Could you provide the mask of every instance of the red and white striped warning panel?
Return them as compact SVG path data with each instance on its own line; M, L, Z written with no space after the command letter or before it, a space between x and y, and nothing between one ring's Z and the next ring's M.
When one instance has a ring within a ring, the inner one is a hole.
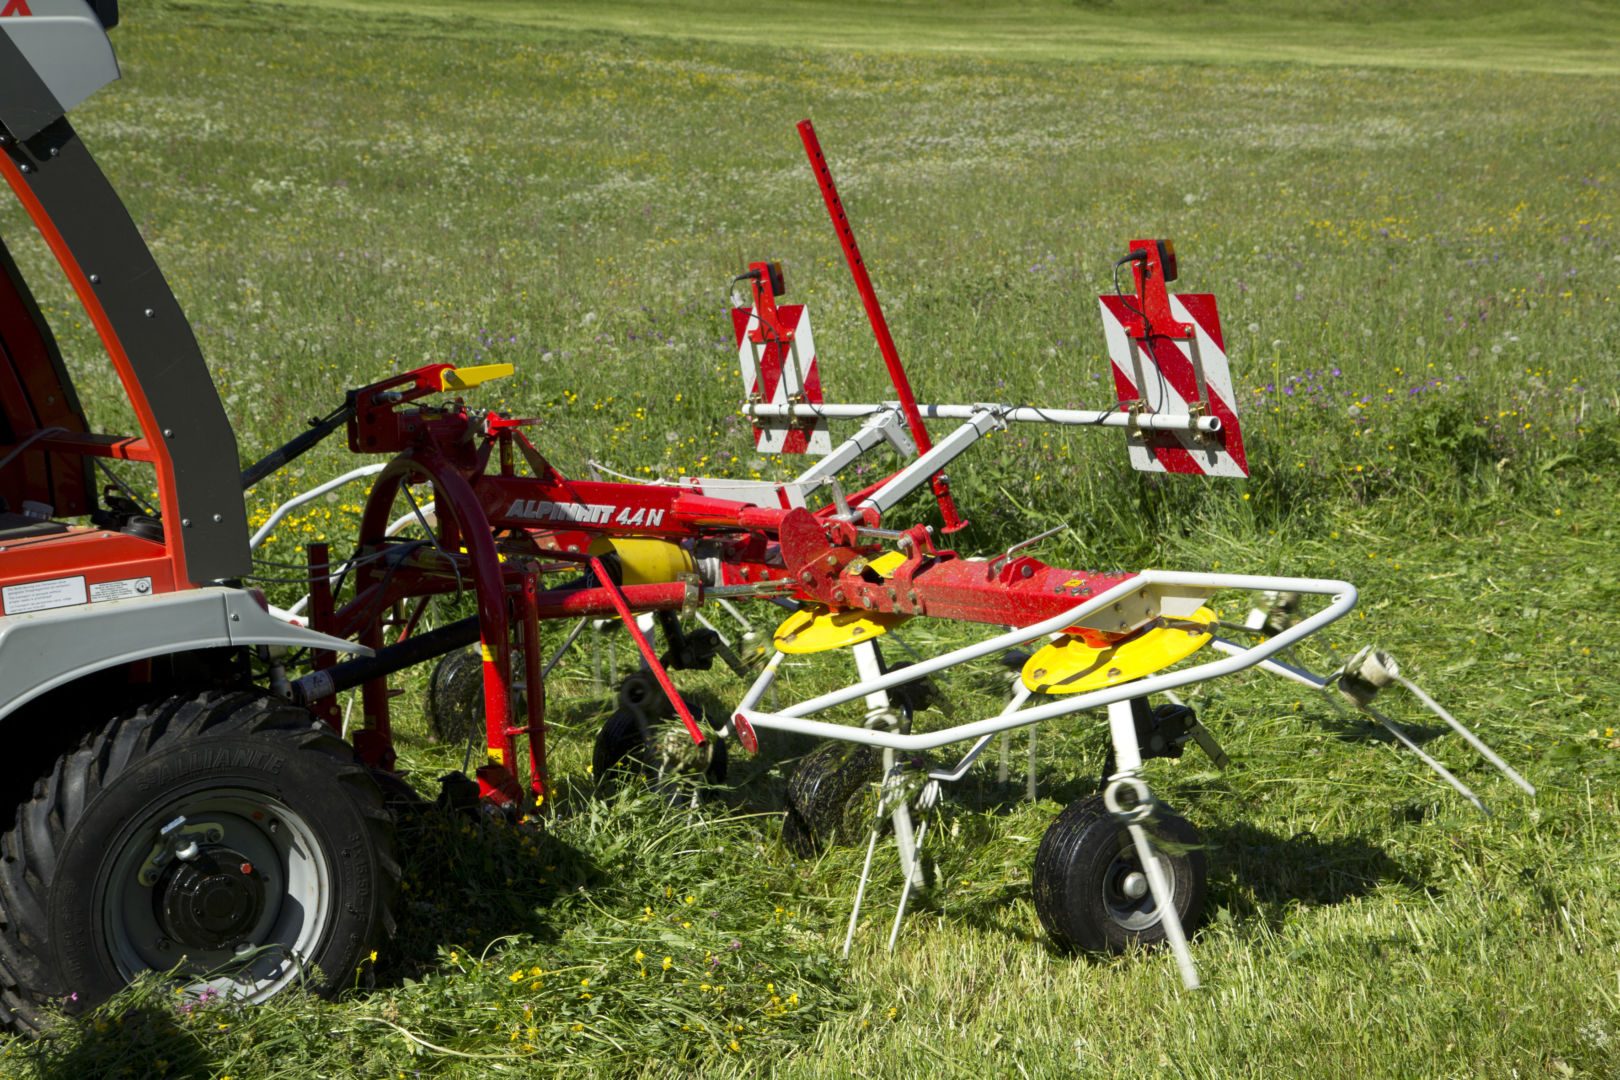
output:
M747 400L778 404L798 403L821 404L823 399L808 311L804 305L784 305L776 308L779 325L788 331L785 343L763 328L756 308L733 308L732 315L738 346L738 361ZM762 452L824 455L830 453L832 444L825 418L809 420L763 417L755 421L756 448Z
M1153 334L1140 341L1126 329L1133 316L1134 297L1109 295L1099 297L1106 340L1118 399L1122 409L1138 406L1150 414L1193 415L1195 405L1202 404L1201 414L1219 418L1223 426L1219 432L1129 430L1128 443L1131 465L1138 470L1246 478L1248 470L1236 409L1236 404L1214 296L1209 294L1173 294L1169 296L1172 318L1193 327L1193 337L1184 340Z

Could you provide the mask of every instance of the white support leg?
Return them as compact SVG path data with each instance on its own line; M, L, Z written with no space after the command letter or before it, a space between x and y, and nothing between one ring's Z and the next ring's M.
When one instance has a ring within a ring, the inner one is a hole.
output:
M904 797L892 798L891 818L902 867L906 873L909 887L911 876L917 871L914 827L908 802ZM864 700L867 707L867 726L896 724L897 718L886 689L878 689L866 695ZM865 641L853 647L858 674L864 682L882 676L882 664L874 641ZM887 798L896 779L897 751L885 747L882 757L883 771L882 787Z
M1122 700L1108 705L1108 716L1116 766L1104 794L1105 807L1128 829L1144 872L1184 985L1188 989L1198 989L1200 982L1175 904L1173 890L1143 823L1151 819L1154 807L1150 790L1138 775L1142 762L1130 700ZM1130 805L1121 804L1119 795L1128 789L1133 799Z

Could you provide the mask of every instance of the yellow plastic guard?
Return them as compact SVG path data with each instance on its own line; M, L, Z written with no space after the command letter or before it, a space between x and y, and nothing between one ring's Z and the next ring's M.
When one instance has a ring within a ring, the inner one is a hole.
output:
M892 627L907 621L908 616L895 613L876 613L860 611L832 611L825 607L808 604L781 622L774 635L775 647L783 653L799 655L816 653L848 646L883 635Z
M1121 644L1099 649L1088 645L1077 636L1067 636L1042 648L1027 661L1022 671L1022 681L1030 691L1048 694L1069 694L1101 689L1138 679L1163 669L1195 653L1211 639L1209 625L1216 621L1216 614L1201 606L1192 616L1171 621L1169 625L1148 631Z
M783 653L799 655L816 653L844 647L881 636L891 628L907 621L911 617L903 614L856 611L833 612L824 606L808 604L781 623L774 634L774 645ZM868 562L869 568L886 577L907 560L903 552L889 551Z
M445 391L469 389L489 381L511 375L515 368L509 363L493 364L446 369L441 375L441 390Z

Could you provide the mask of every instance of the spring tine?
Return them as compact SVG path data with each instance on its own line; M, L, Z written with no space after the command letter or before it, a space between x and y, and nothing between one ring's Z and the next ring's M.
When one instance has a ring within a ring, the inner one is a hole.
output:
M1526 793L1532 796L1537 794L1536 788L1511 767L1474 733L1456 719L1446 710L1409 679L1397 674L1396 680L1408 689L1431 711L1437 715L1493 765Z
M848 927L841 954L845 960L849 957L869 877L879 833L878 829L874 828L870 835L869 842L862 871L860 876Z
M903 866L906 878L896 912L887 945L887 951L893 952L908 904L917 879L921 873L921 848L926 835L928 822L924 820L919 826L912 849L912 857L909 866Z
M542 679L549 675L562 658L569 648L573 646L587 625L588 619L581 618L573 627L565 640L541 672Z
M599 631L591 636L592 686L593 696L600 696L603 690L602 653L602 635Z
M1201 984L1174 901L1174 897L1161 864L1145 829L1139 824L1131 823L1128 828L1149 883L1150 891L1161 914L1161 919L1184 986L1188 990L1198 989Z
M1030 725L1028 736L1028 751L1026 785L1026 794L1029 802L1034 802L1037 798L1037 780L1036 767L1037 745L1037 733L1039 725Z
M1387 730L1416 755L1438 775L1472 803L1483 813L1488 816L1492 813L1476 794L1437 760L1428 754L1420 747L1394 722L1369 705L1360 708L1373 717Z

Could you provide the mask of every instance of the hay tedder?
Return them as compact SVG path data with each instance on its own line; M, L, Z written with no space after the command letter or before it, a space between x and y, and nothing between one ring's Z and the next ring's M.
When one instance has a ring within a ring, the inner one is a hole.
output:
M148 968L173 972L184 991L262 1000L292 986L334 987L389 930L397 876L389 802L413 797L394 772L388 676L432 660L434 712L478 719L479 767L445 779L445 801L517 818L547 794L545 676L591 625L623 627L640 658L595 746L595 769L722 776L732 742L753 753L760 732L783 731L826 740L790 776L782 839L801 855L853 836L868 842L848 934L854 934L878 842L892 830L904 880L890 945L922 869L928 810L1000 734L1091 709L1106 714L1110 759L1101 793L1064 809L1041 843L1033 874L1037 913L1059 945L1095 952L1168 941L1189 986L1197 983L1185 935L1201 914L1204 866L1195 829L1156 801L1141 775L1144 758L1179 755L1190 740L1224 765L1219 744L1174 691L1252 668L1302 683L1374 716L1470 800L1478 798L1371 705L1378 689L1399 681L1528 792L1529 785L1373 650L1324 676L1300 668L1289 649L1352 610L1357 592L1347 581L1161 570L1107 574L1049 566L1030 552L1048 533L983 558L941 546L964 525L945 470L977 440L1014 424L1112 429L1140 470L1241 478L1248 472L1215 300L1168 292L1178 268L1168 241L1135 241L1114 268L1132 281L1099 301L1119 408L1089 411L993 403L921 404L915 399L813 129L799 131L893 384L894 399L862 405L825 402L807 311L785 304L781 269L760 261L738 278L750 295L731 315L757 449L814 459L791 483L690 477L654 484L564 477L529 436L536 422L474 407L465 396L511 367L431 364L354 390L289 443L239 473L234 437L189 327L132 221L70 126L64 111L118 75L104 28L116 18L111 2L29 0L0 18L0 173L76 295L126 393L139 433L93 432L80 408L51 330L7 247L0 244L0 718L8 738L0 887L0 1021L37 1029L47 1006L96 1003ZM362 479L370 482L355 547L339 560L314 543L302 565L254 564L253 549L297 506ZM280 505L250 538L243 492L341 429L356 455L387 455ZM913 724L938 674L967 663L1013 669L1010 698L994 716ZM881 645L919 617L984 626L981 641L889 665ZM776 704L785 657L852 658L853 680L810 699ZM694 710L670 672L708 668L721 658L746 684L731 710ZM905 463L878 482L847 489L841 477L885 447ZM284 611L248 585L295 574L309 593ZM926 487L940 527L894 522L901 500ZM1260 597L1242 623L1221 622L1212 606L1217 595ZM755 631L740 602L785 618L770 637ZM468 593L477 613L445 623L430 612ZM549 662L540 631L552 619L573 625ZM120 470L149 466L150 505ZM359 718L346 717L339 694L358 691ZM709 619L740 622L741 648ZM927 754L960 743L954 762ZM835 444L832 423L857 427Z

